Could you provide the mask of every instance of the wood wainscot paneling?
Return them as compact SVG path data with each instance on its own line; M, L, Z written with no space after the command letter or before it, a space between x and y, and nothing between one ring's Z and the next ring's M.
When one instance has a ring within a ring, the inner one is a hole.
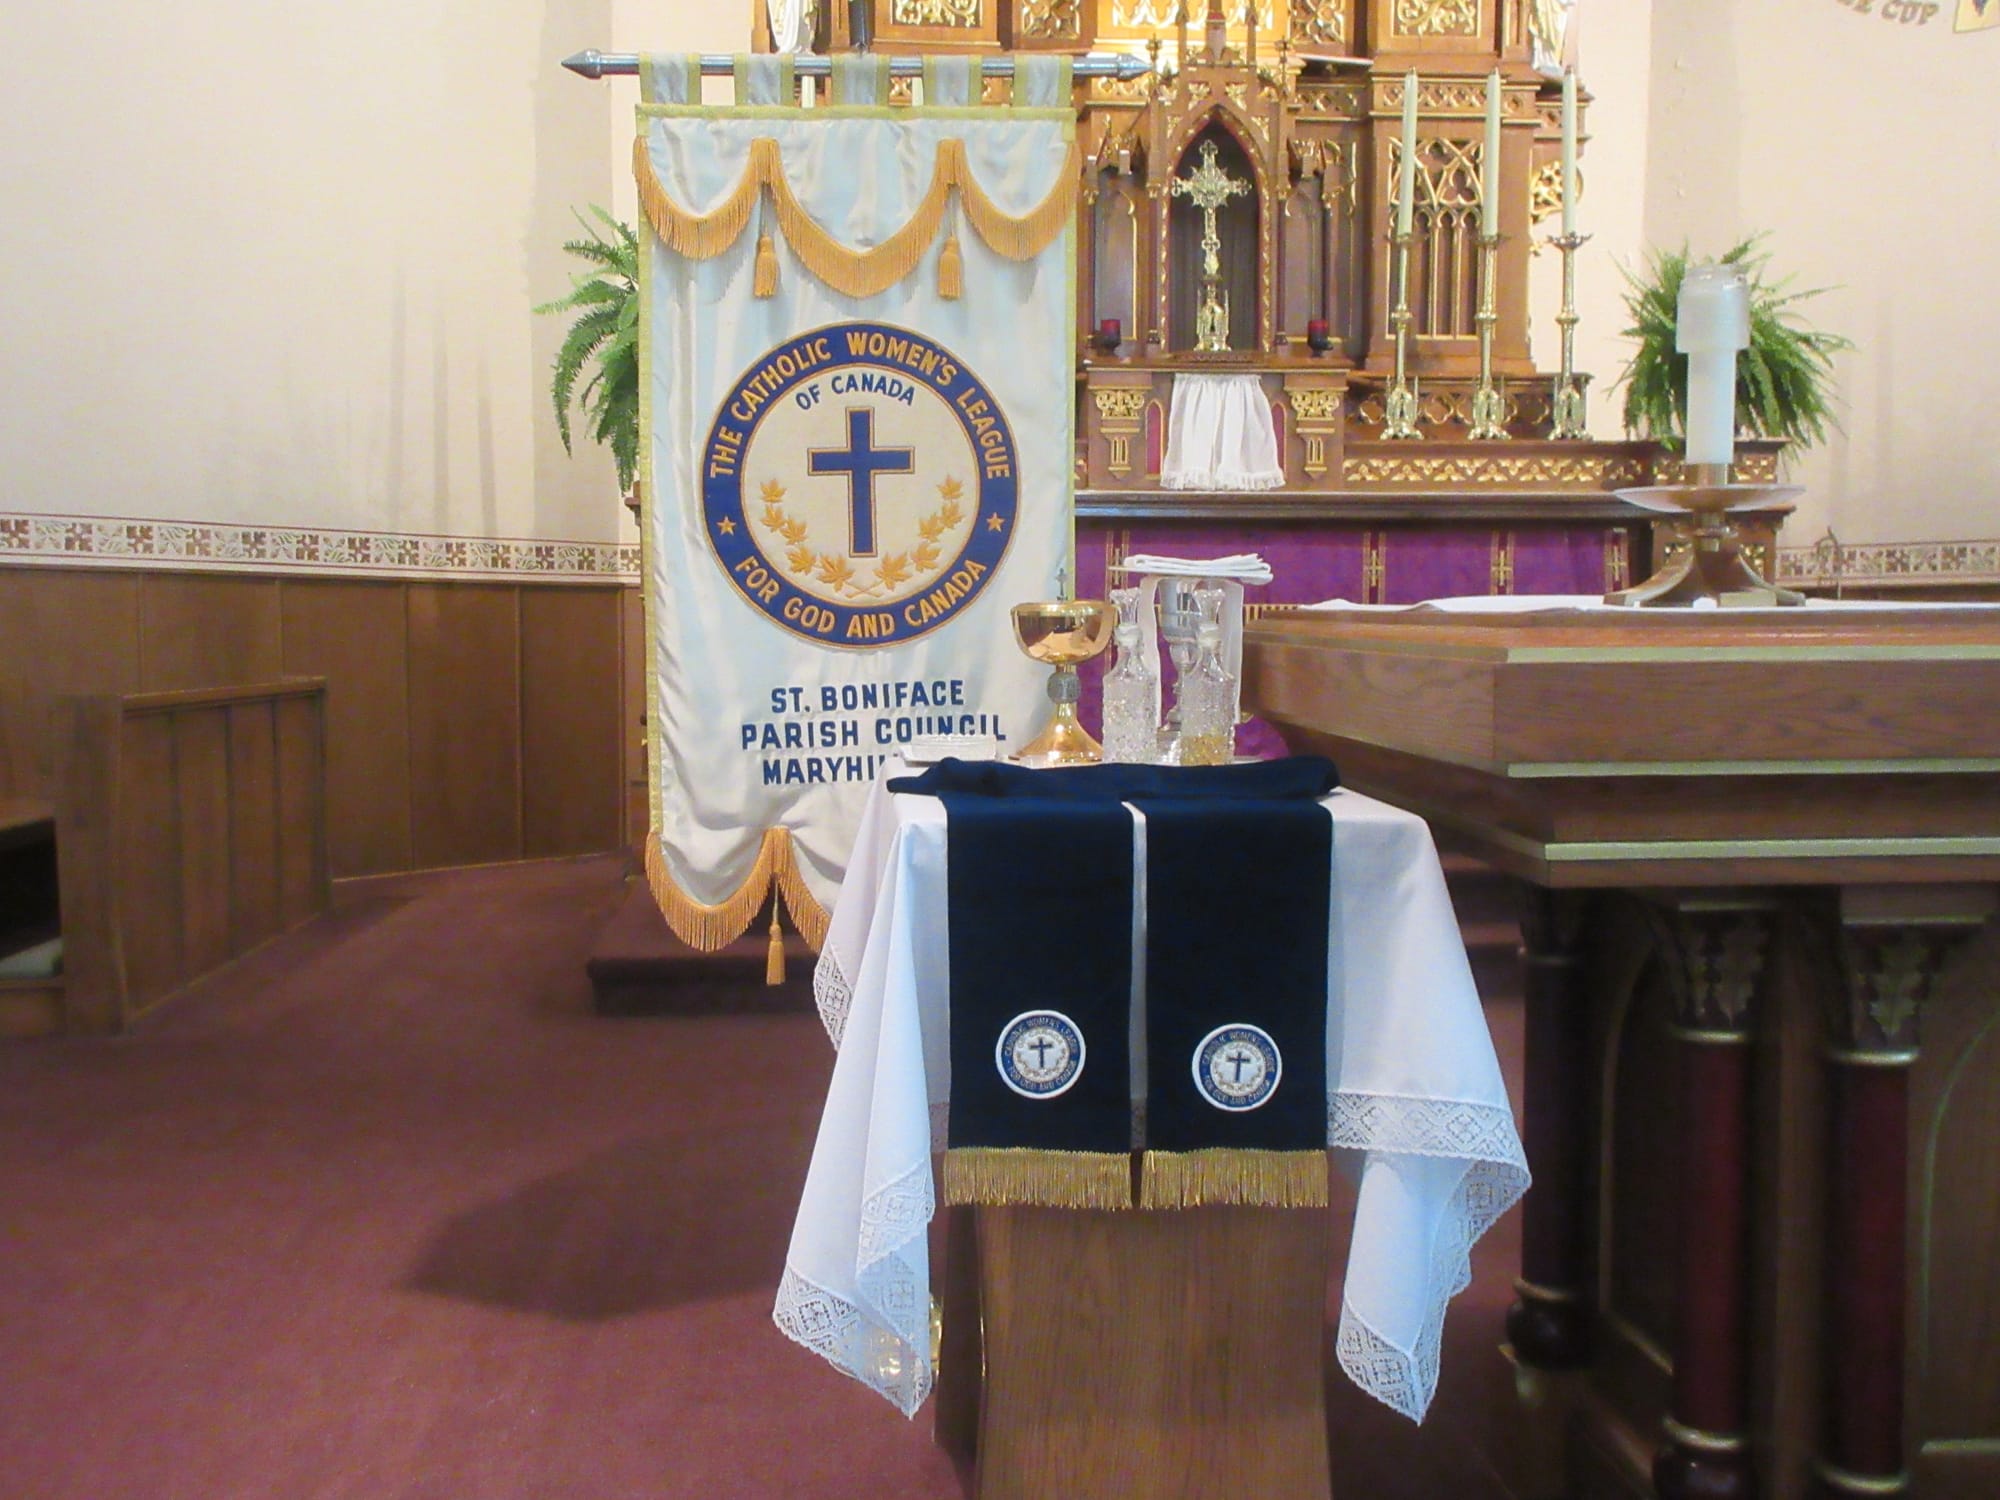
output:
M64 1005L68 1030L112 1034L173 992L281 930L324 910L327 904L322 680L298 679L229 689L64 699L56 787L56 820L66 961Z
M620 840L620 811L617 799L604 795L623 778L620 693L606 691L602 676L607 665L617 667L621 658L622 589L577 587L521 593L522 851L528 858L593 852L615 847Z
M408 598L411 760L415 864L430 867L505 861L521 857L521 781L520 614L519 591L511 587L441 584L410 585Z
M0 676L12 684L17 695L0 709L8 721L3 733L13 748L14 791L19 795L48 797L52 788L54 738L47 716L48 702L59 693L129 693L140 689L140 576L52 569L0 569Z
M406 585L390 582L331 580L287 580L282 586L282 623L285 673L324 677L327 682L329 861L334 878L398 872L414 868Z
M12 690L0 707L0 753L16 795L51 796L55 740L48 709L57 697L214 688L294 675L326 679L327 867L334 878L614 849L644 833L643 642L637 589L615 583L523 582L474 583L36 566L0 568L0 676ZM303 886L273 855L269 899L281 910L297 910ZM141 970L177 973L179 956L147 953ZM232 725L232 747L249 755L249 731ZM285 711L273 709L273 734L286 734Z
M162 572L145 575L140 593L141 688L145 691L165 691L273 681L283 671L277 579Z
M620 806L624 821L620 844L629 849L638 846L651 827L647 767L647 728L648 710L645 617L642 590L628 587L623 593L621 605L622 698L621 715L623 795Z

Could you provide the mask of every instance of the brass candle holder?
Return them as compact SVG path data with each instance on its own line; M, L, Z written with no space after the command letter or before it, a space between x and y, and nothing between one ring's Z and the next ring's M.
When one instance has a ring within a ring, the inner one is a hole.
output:
M1480 372L1478 385L1472 396L1468 438L1474 440L1507 440L1510 436L1504 426L1505 406L1504 396L1494 385L1492 369L1492 347L1494 326L1497 321L1496 300L1497 252L1502 237L1498 233L1478 236L1480 255L1480 301L1476 317L1479 333Z
M1411 233L1391 231L1390 241L1395 253L1397 300L1389 318L1394 330L1394 374L1384 397L1384 424L1381 436L1383 440L1414 440L1423 437L1417 424L1419 397L1415 382L1407 376L1407 346L1409 325L1412 321L1408 294Z
M1574 259L1576 250L1591 237L1568 232L1549 240L1562 255L1562 305L1556 320L1561 330L1561 365L1552 400L1552 439L1570 441L1588 440L1585 394L1574 368L1574 329L1579 320L1575 302Z
M1651 512L1690 514L1695 523L1686 548L1638 586L1604 595L1606 604L1640 607L1690 607L1704 601L1716 607L1765 607L1803 605L1803 594L1778 587L1758 574L1743 557L1729 512L1765 509L1798 496L1803 487L1729 482L1727 464L1699 464L1688 467L1687 483L1616 490L1617 497Z

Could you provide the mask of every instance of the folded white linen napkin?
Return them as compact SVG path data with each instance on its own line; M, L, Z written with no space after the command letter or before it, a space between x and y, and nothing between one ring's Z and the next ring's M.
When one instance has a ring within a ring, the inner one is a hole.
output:
M1127 556L1122 563L1113 565L1114 571L1165 576L1205 577L1233 579L1241 582L1261 584L1271 582L1273 575L1270 566L1258 554L1250 553L1205 560L1185 559L1153 555L1137 554Z

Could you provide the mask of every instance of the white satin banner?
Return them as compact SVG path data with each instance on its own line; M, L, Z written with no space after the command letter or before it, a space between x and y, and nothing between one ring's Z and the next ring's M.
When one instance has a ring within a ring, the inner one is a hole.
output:
M977 97L975 65L931 71L924 106L887 108L869 99L886 77L865 58L834 79L834 106L792 108L789 72L771 57L738 65L738 107L703 108L688 59L647 59L635 161L644 209L641 366L652 831L647 866L664 911L682 938L709 949L740 934L777 884L798 927L817 940L844 872L862 808L881 762L918 734L997 734L1003 751L1028 739L1046 716L1046 673L1014 646L1009 606L1050 595L1071 552L1075 167L1067 66L1034 59L1006 107L936 103Z

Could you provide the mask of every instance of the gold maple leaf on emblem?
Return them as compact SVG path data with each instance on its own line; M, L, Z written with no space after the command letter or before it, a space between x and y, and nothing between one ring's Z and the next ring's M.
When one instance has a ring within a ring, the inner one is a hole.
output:
M936 487L941 498L948 500L959 498L963 492L962 483L954 477L948 476Z
M795 545L803 544L807 533L807 523L801 519L795 518L786 518L778 529L786 541Z
M940 550L930 539L918 544L913 550L911 555L914 563L918 568L928 571L936 567L940 558Z
M940 508L937 514L946 530L955 528L963 518L963 512L954 500L947 500Z
M906 581L910 575L908 560L903 553L885 555L874 570L876 578L885 586L891 586Z
M770 530L782 532L786 522L786 514L781 505L767 504L763 513L762 524Z
M764 481L760 491L762 500L768 505L781 504L787 492L781 482L774 479Z
M802 575L813 571L815 564L815 554L812 549L800 543L787 548L786 557L788 566L793 573Z
M847 559L829 554L820 557L817 564L816 575L819 580L831 586L844 589L849 587L854 576L854 570Z

